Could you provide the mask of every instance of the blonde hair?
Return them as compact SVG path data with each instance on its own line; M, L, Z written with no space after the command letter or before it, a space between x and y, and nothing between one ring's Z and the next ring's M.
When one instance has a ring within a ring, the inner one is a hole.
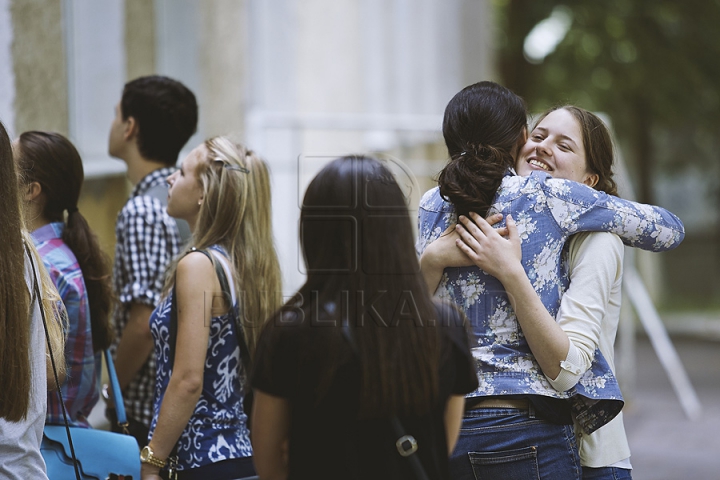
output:
M216 244L224 247L230 257L237 296L239 300L239 318L252 358L262 325L271 314L280 307L282 301L281 286L281 273L272 235L271 197L269 172L266 163L251 150L225 137L219 136L207 140L205 157L197 165L195 173L203 191L203 198L191 242L169 266L164 289L165 294L173 287L178 262L193 247L204 249Z
M66 367L64 353L66 337L65 333L68 329L68 319L66 311L61 307L63 303L55 285L44 266L41 257L27 231L23 230L23 239L32 257L40 282L39 289L41 297L39 301L46 320L49 340L57 373L60 379L65 375ZM47 348L47 342L44 342L46 349L46 358L50 359L50 352ZM31 285L30 298L34 297L34 285ZM31 313L34 309L34 304L28 305Z

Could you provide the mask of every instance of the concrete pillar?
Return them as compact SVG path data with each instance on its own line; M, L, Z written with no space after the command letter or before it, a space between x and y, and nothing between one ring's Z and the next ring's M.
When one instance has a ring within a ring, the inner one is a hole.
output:
M205 0L200 11L200 27L198 33L198 38L200 49L199 63L200 69L200 87L203 99L202 109L205 113L200 116L202 130L206 137L224 134L231 134L241 139L244 135L244 113L246 109L247 73L247 58L248 29L247 0Z
M15 114L14 110L15 88L15 77L13 67L11 50L13 35L12 20L10 12L10 0L0 0L0 122L1 120L12 137L14 134Z
M124 5L125 26L124 31L125 57L126 80L131 80L141 76L150 75L156 73L156 30L155 25L156 19L154 2L146 0L125 0Z
M10 7L13 28L12 57L15 85L14 112L14 131L18 133L28 130L49 130L69 135L68 92L66 61L62 23L62 0L11 0Z

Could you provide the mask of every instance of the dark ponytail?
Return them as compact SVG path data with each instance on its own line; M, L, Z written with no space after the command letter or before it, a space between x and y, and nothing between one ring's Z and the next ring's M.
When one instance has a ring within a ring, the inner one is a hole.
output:
M440 172L438 180L441 196L454 205L458 215L467 215L472 211L484 216L491 205L495 194L508 168L513 167L513 160L510 154L493 147L472 148L460 155L453 155L445 168Z
M93 348L96 352L108 348L112 340L112 331L109 321L112 299L108 258L100 248L97 238L77 208L78 201L84 177L82 161L78 152L68 139L59 134L50 132L31 131L20 134L16 155L23 184L38 182L45 194L44 217L51 222L64 222L64 211L68 212L67 221L63 230L62 239L74 254L82 272L88 297L93 344Z
M438 181L441 196L455 206L458 215L466 215L471 211L485 216L508 169L514 166L514 150L523 133L527 123L527 114L524 101L508 89L493 82L484 81L468 86L454 96L446 107L443 122L443 134L450 157L450 161L439 174Z

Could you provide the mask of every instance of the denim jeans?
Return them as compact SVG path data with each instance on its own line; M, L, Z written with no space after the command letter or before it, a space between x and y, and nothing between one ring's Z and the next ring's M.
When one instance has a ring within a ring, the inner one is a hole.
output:
M581 469L577 445L572 425L556 425L534 417L534 411L531 406L529 411L510 408L478 408L465 413L458 442L450 459L450 478L457 480L489 480L502 479L525 480L581 480Z
M631 470L627 469L611 467L592 468L588 467L582 467L583 475L583 480L632 480Z

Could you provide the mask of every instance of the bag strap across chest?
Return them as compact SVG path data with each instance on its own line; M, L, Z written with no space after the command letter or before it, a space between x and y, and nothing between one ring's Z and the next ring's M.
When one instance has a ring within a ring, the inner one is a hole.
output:
M169 369L173 369L177 336L178 321L177 304L178 300L176 287L174 283L172 290L169 336L169 345L170 349L169 362ZM232 309L232 296L227 276L223 267L208 250L202 249L197 249L194 247L187 252L200 252L209 258L213 265L221 287L223 298L227 305ZM248 373L251 368L251 360L243 328L241 322L236 322L235 327L236 336L240 349L241 360Z

